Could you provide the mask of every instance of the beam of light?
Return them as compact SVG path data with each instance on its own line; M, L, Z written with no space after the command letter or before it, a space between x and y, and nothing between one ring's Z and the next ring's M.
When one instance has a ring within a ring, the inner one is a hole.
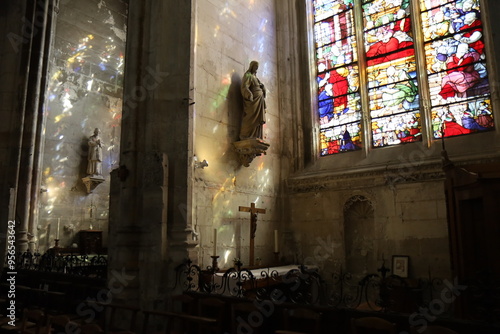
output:
M259 30L263 32L267 31L266 30L267 25L268 21L267 19L262 19L261 24L260 22Z
M222 105L226 102L228 93L230 88L231 80L231 73L227 73L222 79L221 82L222 86L220 90L217 93L217 97L212 103L212 109L209 113L214 114L219 108Z
M94 79L92 79L88 81L87 84L87 90L90 91L92 90L92 86L94 81Z
M62 101L63 108L63 112L65 112L69 110L73 107L73 104L71 102L71 97L69 93L67 92L65 92L61 99Z
M237 16L235 12L234 11L230 9L230 6L228 2L226 2L224 8L221 10L220 15L221 16L223 16L227 18L230 16L234 18L237 18Z
M217 124L213 127L212 132L214 135L216 133L219 126L219 124Z

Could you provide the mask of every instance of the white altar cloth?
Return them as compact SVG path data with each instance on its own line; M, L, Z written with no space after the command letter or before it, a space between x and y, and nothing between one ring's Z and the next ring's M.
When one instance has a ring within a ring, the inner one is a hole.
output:
M276 274L280 276L284 275L290 271L295 269L300 271L300 265L293 264L291 265L279 266L271 267L267 267L257 268L249 270L244 268L242 268L242 272L247 272L247 271L251 272L254 277L258 279L259 278L263 278L262 273L264 272L268 275ZM222 271L224 272L217 272L216 275L219 276L224 276L224 275L226 271ZM306 269L310 270L315 269L310 266L306 266Z

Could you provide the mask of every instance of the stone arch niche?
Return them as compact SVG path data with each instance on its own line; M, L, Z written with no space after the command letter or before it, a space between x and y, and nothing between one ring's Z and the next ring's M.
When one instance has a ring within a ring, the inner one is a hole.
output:
M344 221L344 233L345 255L346 271L352 273L354 277L363 276L369 272L373 271L372 264L375 260L374 247L374 236L375 232L374 211L373 205L369 199L359 194L348 199L345 204L343 209Z

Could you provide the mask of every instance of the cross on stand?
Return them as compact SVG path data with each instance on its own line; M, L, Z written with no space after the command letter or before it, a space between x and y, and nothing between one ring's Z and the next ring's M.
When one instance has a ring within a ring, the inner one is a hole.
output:
M260 213L266 213L266 209L257 208L255 207L255 203L251 203L251 207L247 207L239 206L239 211L242 212L249 212L251 213L251 217L250 224L251 222L250 231L250 248L249 265L252 266L254 265L254 242L257 225L257 214Z

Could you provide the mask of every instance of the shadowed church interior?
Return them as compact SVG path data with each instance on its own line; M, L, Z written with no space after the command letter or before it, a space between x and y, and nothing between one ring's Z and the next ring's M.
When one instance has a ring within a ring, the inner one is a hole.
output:
M500 2L491 0L39 0L2 1L0 63L1 134L0 149L0 255L5 259L0 284L0 333L399 333L500 333L500 135L497 123L500 118L499 82L500 46Z

